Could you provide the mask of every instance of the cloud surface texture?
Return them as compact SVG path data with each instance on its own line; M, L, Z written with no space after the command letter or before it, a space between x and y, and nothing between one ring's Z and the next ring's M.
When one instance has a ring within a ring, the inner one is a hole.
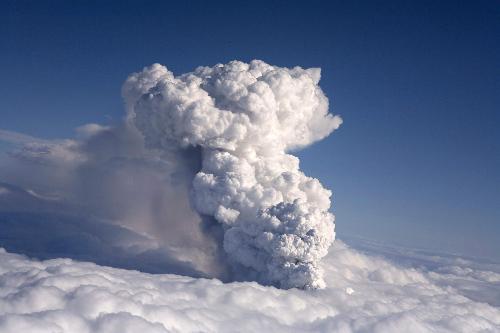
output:
M440 332L447 333L500 332L500 265L485 264L481 267L472 261L453 257L442 257L435 254L416 255L406 251L404 256L392 249L389 255L412 262L414 266L400 265L382 256L367 255L346 245L338 239L324 260L326 289L307 291L296 289L283 290L250 282L222 283L218 280L198 279L175 275L155 275L106 267L64 259L33 261L22 256L0 252L0 331L6 333L30 332L34 333L51 332L91 333L162 332L259 332L379 332L383 333Z

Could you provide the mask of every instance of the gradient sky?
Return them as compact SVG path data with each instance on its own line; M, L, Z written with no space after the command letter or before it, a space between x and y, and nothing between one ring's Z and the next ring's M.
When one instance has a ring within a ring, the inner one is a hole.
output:
M332 112L344 117L344 124L327 139L299 153L304 171L318 178L333 191L338 235L364 237L384 242L500 259L500 16L499 1L302 1L191 2L61 1L1 1L0 6L0 128L45 138L73 137L75 127L91 122L105 124L117 122L124 114L119 88L128 74L154 62L162 63L178 75L201 65L211 65L236 59L246 61L258 59L280 66L322 67L321 87L330 99Z

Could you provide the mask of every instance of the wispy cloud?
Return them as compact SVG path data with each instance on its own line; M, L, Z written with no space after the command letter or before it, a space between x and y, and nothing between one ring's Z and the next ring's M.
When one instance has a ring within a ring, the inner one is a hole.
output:
M40 143L47 143L51 141L49 140L35 137L25 134L19 132L1 129L0 130L0 141L6 142L14 144L18 144L35 143L33 142Z

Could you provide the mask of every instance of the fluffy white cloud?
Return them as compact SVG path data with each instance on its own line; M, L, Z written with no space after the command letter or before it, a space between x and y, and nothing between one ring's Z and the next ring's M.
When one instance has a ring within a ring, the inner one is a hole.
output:
M281 287L320 288L324 286L320 264L334 238L334 216L329 212L331 192L323 187L318 180L304 175L299 169L299 159L286 152L306 146L327 136L341 124L341 118L328 113L328 100L318 85L320 78L320 69L281 68L255 60L249 63L235 61L210 67L200 67L193 71L176 77L163 66L156 64L130 76L123 86L123 93L131 119L143 135L148 146L166 151L182 148L197 147L202 162L201 169L194 177L192 184L194 205L198 213L212 217L222 226L224 249L236 275L242 272L247 277L252 276L259 281Z
M381 256L366 255L337 241L324 261L326 286L324 290L304 291L295 289L285 290L262 286L253 282L222 283L218 280L196 279L174 275L153 275L61 259L40 262L4 252L0 253L0 331L7 333L30 332L66 332L79 333L102 332L234 332L236 327L240 332L422 332L500 332L500 303L487 303L486 292L499 297L500 265L488 264L488 270L477 268L478 263L458 258L446 258L435 255L419 256L407 251L405 257L394 251L389 256L414 264L402 266Z

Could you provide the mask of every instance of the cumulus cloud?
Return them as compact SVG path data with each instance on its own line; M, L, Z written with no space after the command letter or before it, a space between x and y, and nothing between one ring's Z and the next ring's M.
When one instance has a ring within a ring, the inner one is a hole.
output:
M473 262L459 258L429 254L425 256L407 251L404 257L397 251L379 251L413 264L402 266L380 255L368 255L337 240L324 261L326 286L324 290L304 291L296 289L282 290L249 282L222 283L218 280L196 279L175 275L154 275L106 267L64 259L57 259L40 262L4 252L0 253L0 332L66 332L79 333L102 332L233 332L236 326L240 332L270 331L275 332L447 332L451 333L496 332L500 330L500 309L482 298L484 288L500 291L500 264L488 264L489 270L475 268ZM433 269L422 267L424 261L433 263ZM471 293L475 295L475 301L469 297Z
M234 61L212 67L199 67L193 72L175 76L166 67L156 64L130 76L122 88L129 116L144 137L147 146L167 152L177 149L196 149L202 163L192 182L193 205L199 213L215 220L222 229L224 250L235 274L242 273L266 284L273 284L283 288L320 288L324 286L320 261L334 240L334 216L329 212L331 192L323 187L318 180L304 175L299 169L299 159L288 153L309 145L327 136L341 124L341 119L328 113L328 100L318 85L320 78L320 69L281 68L258 61L247 63Z

